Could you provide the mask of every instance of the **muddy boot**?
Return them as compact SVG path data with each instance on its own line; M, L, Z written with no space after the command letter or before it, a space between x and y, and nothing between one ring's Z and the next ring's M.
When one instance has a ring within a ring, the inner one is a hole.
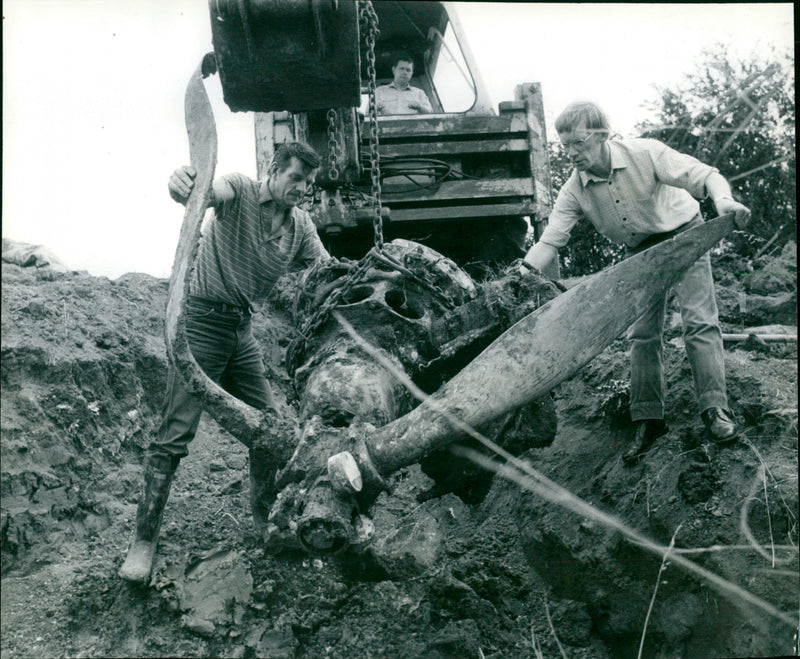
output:
M634 422L633 438L630 447L622 454L622 460L626 465L630 465L634 464L642 458L652 447L657 439L665 434L669 429L663 419L647 419Z
M149 583L151 577L164 507L167 501L172 480L178 461L168 457L150 456L145 469L144 492L138 506L135 536L129 549L126 559L119 571L119 577L134 582Z
M263 448L251 448L249 453L250 485L250 500L253 517L254 531L259 536L263 536L267 526L270 509L277 493L275 482L276 465L270 451Z

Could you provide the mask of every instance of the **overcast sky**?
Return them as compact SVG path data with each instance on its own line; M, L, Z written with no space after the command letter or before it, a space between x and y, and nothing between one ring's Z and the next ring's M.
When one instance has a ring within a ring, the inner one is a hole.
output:
M49 246L69 267L113 278L133 270L165 278L170 271L184 209L167 196L166 185L171 170L189 159L183 116L183 95L187 81L204 53L212 49L208 0L3 0L3 237ZM673 86L694 68L701 50L717 42L727 43L731 53L740 57L772 47L790 53L794 43L792 3L716 4L538 4L494 3L458 3L459 13L494 104L512 99L515 84L541 81L550 138L553 118L567 103L578 98L594 99L606 108L616 129L625 136L646 117L641 104L655 97L655 86ZM239 171L255 176L251 115L230 113L217 94L213 96L220 142L217 172Z

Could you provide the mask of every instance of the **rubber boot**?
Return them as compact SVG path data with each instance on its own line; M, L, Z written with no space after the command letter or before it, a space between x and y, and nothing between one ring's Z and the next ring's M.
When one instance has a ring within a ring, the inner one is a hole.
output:
M125 560L119 571L119 576L129 581L148 584L152 574L162 516L178 461L168 457L150 456L145 469L144 493L138 505L135 535Z
M250 485L250 500L253 517L254 530L257 535L263 536L268 524L268 518L271 506L275 499L277 492L275 483L276 466L270 450L263 448L250 448L249 455Z

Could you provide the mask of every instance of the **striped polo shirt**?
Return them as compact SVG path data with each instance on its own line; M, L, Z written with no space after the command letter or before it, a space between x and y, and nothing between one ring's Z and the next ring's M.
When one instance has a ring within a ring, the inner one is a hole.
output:
M650 235L673 231L691 220L700 211L697 199L706 197L705 182L709 175L718 171L693 157L679 152L657 140L640 138L625 140L612 140L608 142L611 159L611 172L607 178L600 178L588 172L574 170L566 183L560 190L540 241L557 248L567 244L572 227L582 218L588 219L600 233L616 243L622 243L633 249Z
M189 294L240 306L246 306L267 296L277 280L292 266L302 267L330 257L319 237L309 214L296 207L286 210L290 218L275 235L271 235L271 223L276 204L269 195L268 187L241 174L229 174L222 178L235 194L234 198L218 206L208 222L204 223L198 251L189 285Z

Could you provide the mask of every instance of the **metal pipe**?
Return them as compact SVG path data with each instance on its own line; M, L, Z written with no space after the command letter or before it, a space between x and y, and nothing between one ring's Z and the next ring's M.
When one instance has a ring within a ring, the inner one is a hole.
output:
M320 479L309 491L303 503L303 511L298 521L296 535L298 542L303 549L312 553L336 553L347 547L351 542L354 536L353 520L356 508L352 498L335 491L327 481Z
M797 343L797 334L773 334L743 333L722 333L723 342L741 342L749 340L751 338L757 342L769 343L774 342Z

